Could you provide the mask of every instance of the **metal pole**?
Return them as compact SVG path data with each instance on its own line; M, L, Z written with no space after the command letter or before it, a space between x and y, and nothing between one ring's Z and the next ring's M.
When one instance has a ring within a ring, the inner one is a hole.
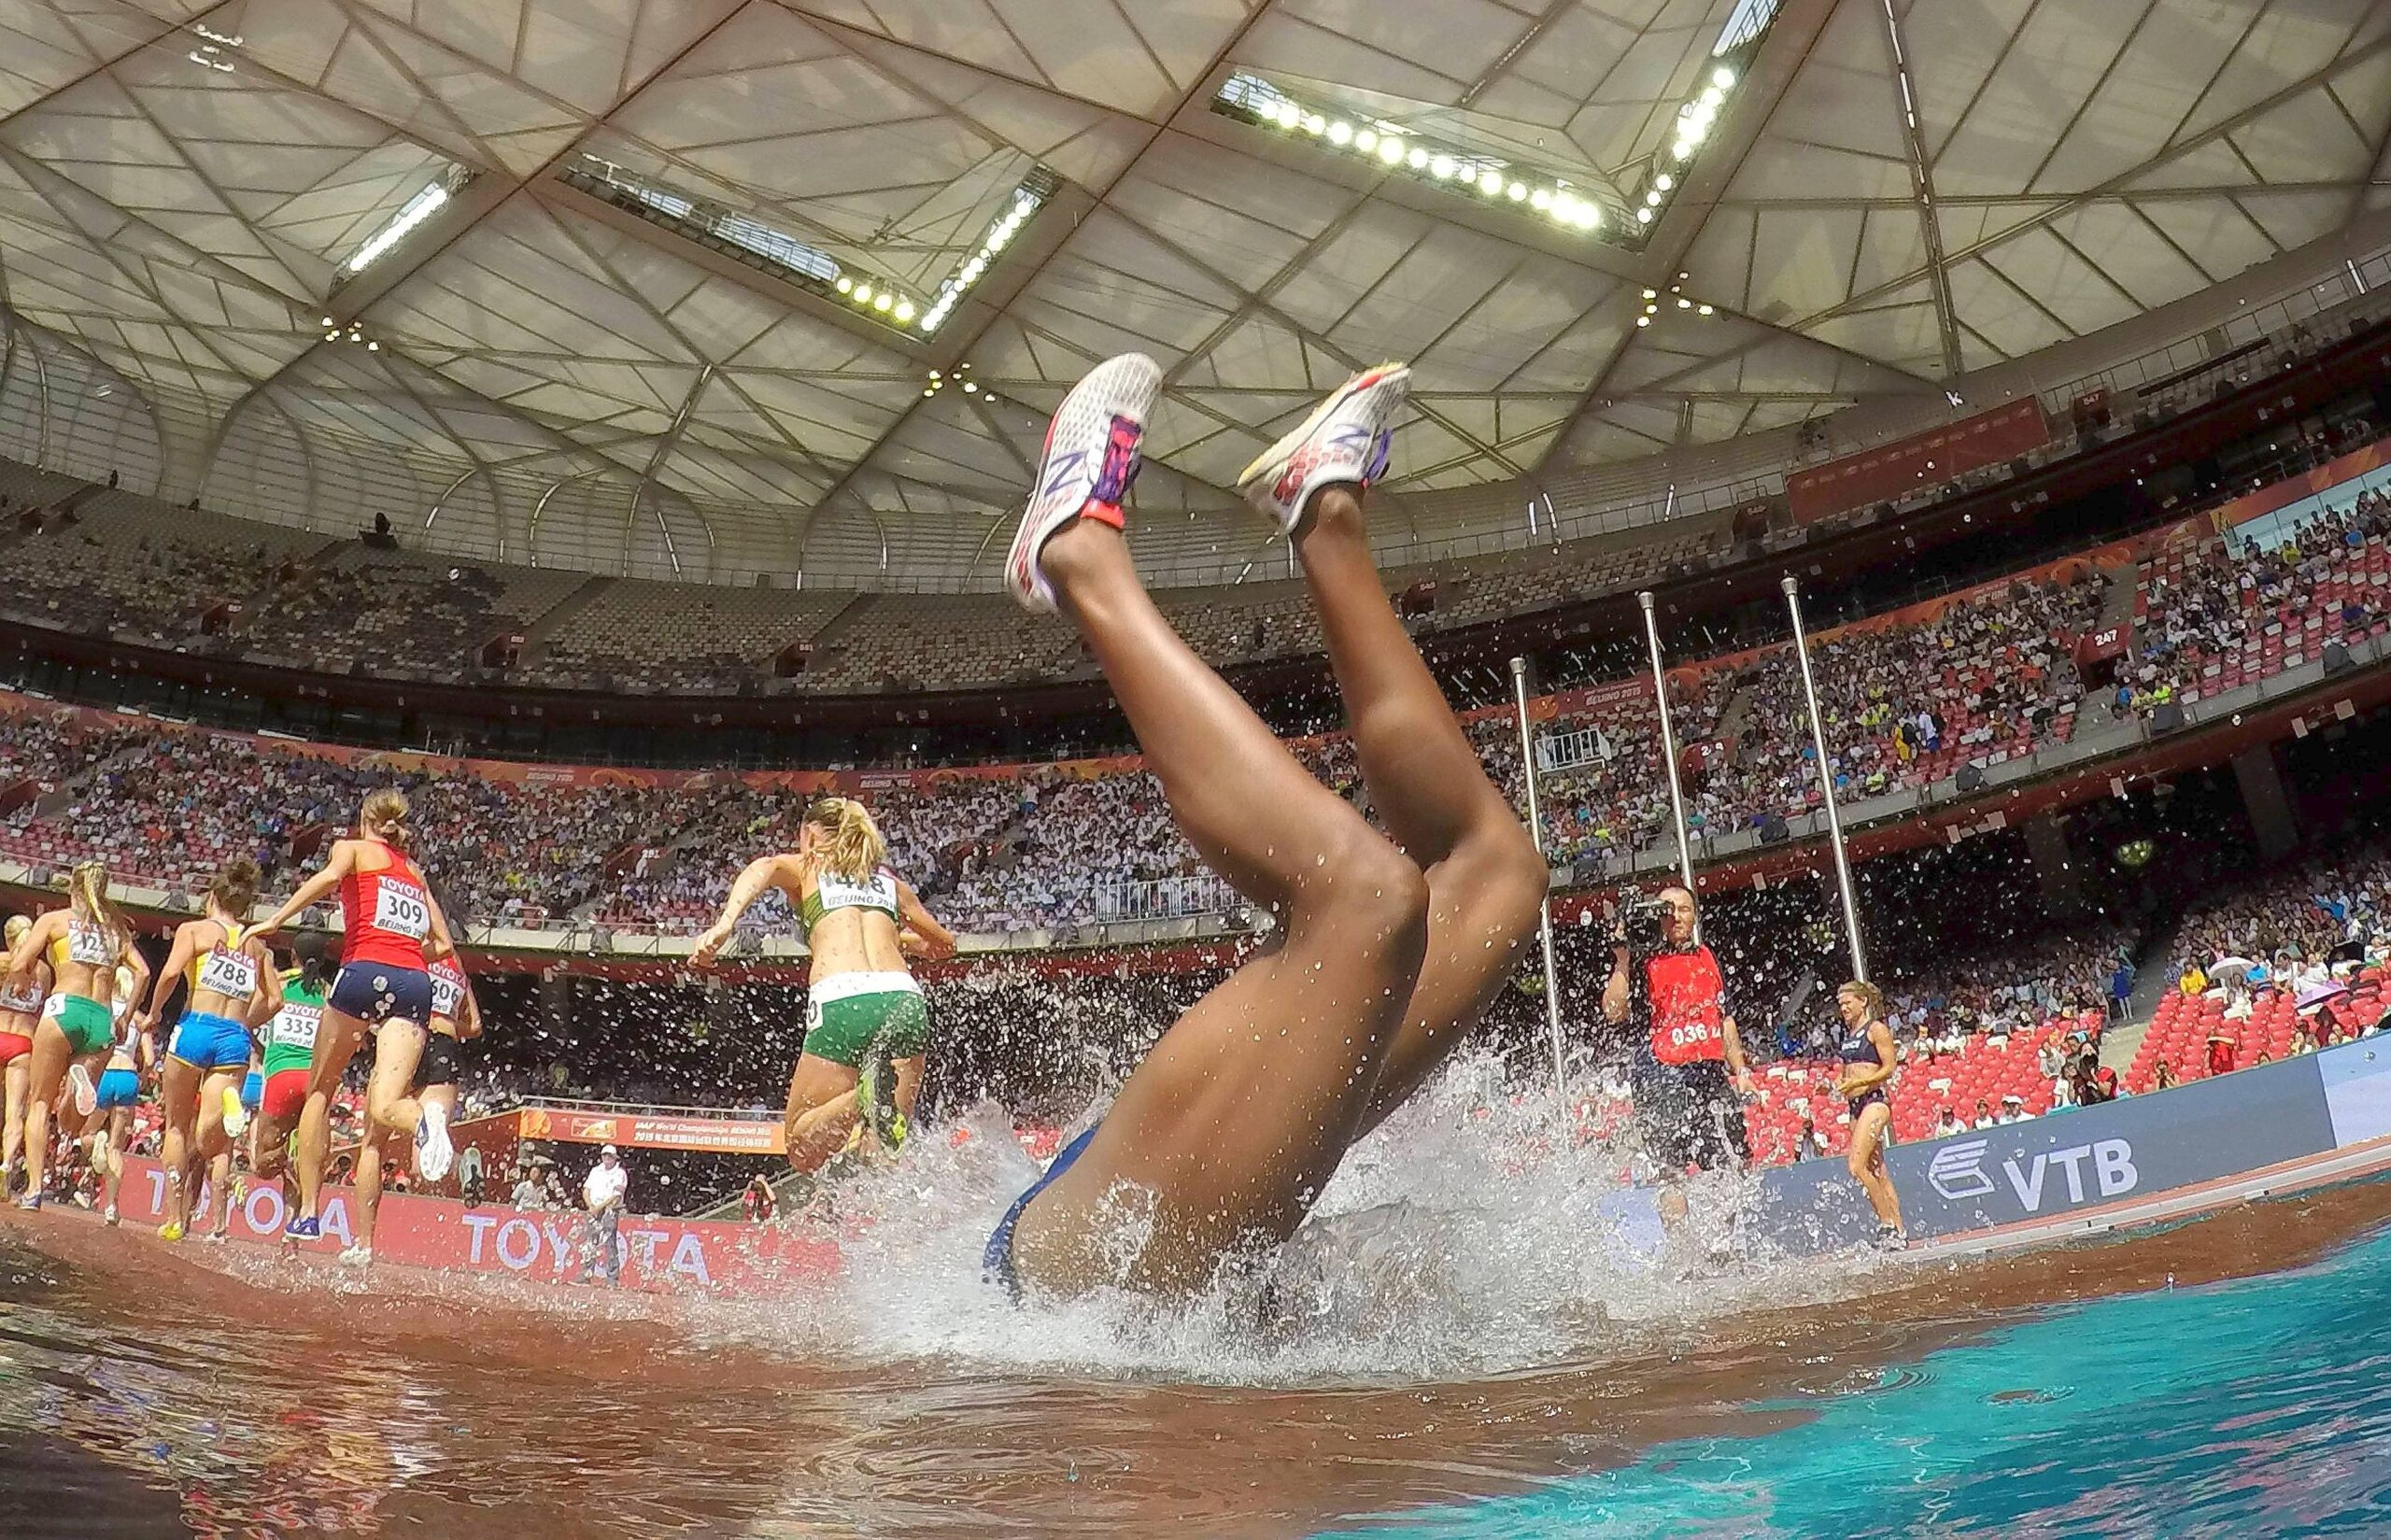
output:
M1647 589L1638 593L1647 630L1662 742L1663 758L1672 797L1673 819L1682 883L1689 895L1694 892L1694 880L1677 749L1655 612L1655 595Z
M1557 1095L1565 1109L1567 1102L1564 1045L1558 992L1557 969L1549 896L1539 904L1539 928L1545 981L1548 1024ZM1510 659L1527 802L1528 827L1540 857L1544 855L1545 839L1541 823L1535 762L1527 703L1525 657L1516 657Z
M1868 974L1850 869L1834 793L1833 780L1803 620L1797 578L1788 573L1780 583L1788 601L1800 671L1812 728L1818 775L1826 813L1855 978L1866 982Z

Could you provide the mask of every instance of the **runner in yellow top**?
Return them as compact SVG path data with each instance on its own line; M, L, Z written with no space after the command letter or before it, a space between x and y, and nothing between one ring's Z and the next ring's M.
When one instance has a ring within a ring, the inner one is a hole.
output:
M798 851L761 857L740 873L720 918L695 944L692 965L707 968L729 938L740 916L770 889L788 897L804 925L811 956L807 1034L792 1080L785 1115L787 1159L799 1173L814 1171L843 1147L860 1113L872 1139L891 1151L901 1143L921 1081L930 1026L927 1006L904 959L909 952L935 958L953 954L955 938L929 914L912 889L885 867L886 844L867 808L848 798L827 798L811 807L801 827Z
M42 914L25 933L8 956L8 975L21 978L46 957L53 981L35 1038L25 1124L27 1186L19 1208L39 1208L49 1151L51 1109L63 1082L72 1082L78 1116L87 1119L99 1105L92 1069L110 1052L115 1035L110 1005L120 963L134 970L136 990L149 977L149 967L134 945L132 929L106 896L108 874L105 862L87 859L70 872L67 905Z
M257 899L260 872L256 863L244 859L230 863L209 884L202 918L177 926L167 965L156 977L139 1024L151 1033L178 984L188 991L183 1015L173 1035L162 1076L161 1105L166 1127L161 1157L168 1184L161 1238L180 1241L190 1227L201 1166L245 1131L248 1117L237 1097L253 1049L252 1030L280 1005L274 959L263 940L248 934L246 921Z

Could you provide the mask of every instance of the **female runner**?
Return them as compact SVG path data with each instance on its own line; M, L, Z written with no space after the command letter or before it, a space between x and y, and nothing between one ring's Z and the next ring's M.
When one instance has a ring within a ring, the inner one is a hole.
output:
M83 1131L94 1142L89 1158L100 1176L104 1220L111 1227L120 1222L118 1206L124 1156L130 1148L132 1123L144 1079L158 1066L156 1043L139 1013L131 1009L139 986L130 968L120 965L115 977L115 1035L106 1067L97 1083L96 1107Z
M0 1109L0 1196L5 1196L15 1176L23 1146L25 1107L32 1066L31 1053L42 1004L50 990L50 971L46 958L36 958L27 972L0 979L0 1087L5 1089L5 1108ZM29 915L11 915L5 925L6 949L11 953L35 922Z
M86 1118L97 1108L97 1091L90 1069L110 1050L115 1035L110 1007L117 968L122 964L134 972L134 997L149 978L148 965L133 943L131 928L106 896L107 871L104 862L87 859L71 869L67 906L43 913L10 952L8 973L22 977L45 955L53 979L53 992L46 998L34 1043L25 1123L27 1188L17 1206L23 1208L40 1208L50 1137L50 1110L64 1082L73 1084L78 1113Z
M356 837L336 841L326 864L256 929L269 935L337 888L347 925L341 968L328 996L313 1056L308 1094L298 1128L296 1164L301 1200L285 1232L293 1240L320 1236L320 1192L330 1151L331 1101L368 1030L379 1031L368 1104L389 1107L401 1100L394 1090L411 1083L421 1052L432 998L426 958L453 952L447 923L404 848L408 803L403 793L388 787L370 794L361 806ZM446 1172L452 1153L435 1104L412 1126L419 1171L432 1180ZM372 1143L375 1126L369 1121L365 1142Z
M1061 609L1098 659L1185 836L1226 881L1278 917L1275 942L1180 1017L1125 1083L1103 1121L1071 1143L1008 1214L986 1248L986 1271L1008 1286L1070 1294L1113 1281L1165 1292L1200 1289L1233 1254L1283 1240L1295 1230L1351 1143L1417 1089L1515 973L1543 903L1549 872L1513 809L1491 783L1389 602L1367 545L1361 491L1382 472L1408 371L1387 365L1349 382L1245 473L1245 494L1287 532L1305 568L1368 793L1393 841L1315 778L1171 629L1140 585L1121 530L1144 418L1161 376L1153 360L1132 354L1099 366L1062 403L1006 572L1015 596L1030 609Z
M1884 1150L1891 1119L1888 1093L1898 1065L1895 1040L1884 1019L1887 1005L1881 991L1871 983L1855 980L1840 986L1835 999L1843 1026L1836 1052L1846 1067L1834 1088L1846 1100L1853 1123L1847 1161L1849 1172L1861 1187L1878 1219L1877 1245L1892 1249L1903 1244L1903 1226L1898 1195L1887 1171Z
M717 922L697 940L692 965L709 967L743 913L770 888L782 892L800 917L810 953L808 1026L785 1113L787 1161L800 1173L814 1172L843 1147L859 1116L884 1149L901 1145L920 1085L930 1029L926 1002L904 960L910 951L936 958L953 954L955 939L885 865L886 844L867 808L853 799L832 797L814 802L801 825L799 850L758 858L741 872Z
M370 1265L384 1182L383 1166L404 1159L399 1129L419 1127L427 1108L445 1129L455 1111L461 1067L460 1042L479 1036L480 1020L468 978L452 955L429 960L432 997L429 1030L408 1098L395 1098L377 1110L369 1096L368 1125L378 1137L368 1139L360 1151L356 1175L357 1209L353 1244L342 1252L340 1261L352 1265Z
M288 1148L298 1127L308 1095L312 1058L331 982L329 937L311 931L291 940L292 966L280 973L280 1006L261 1033L262 1085L258 1119L251 1128L250 1169L261 1180L281 1178L288 1212L299 1211L295 1185L290 1177Z
M273 957L262 938L245 929L247 917L256 902L260 870L252 861L237 860L225 867L208 885L202 918L177 926L166 967L156 976L139 1027L152 1033L177 983L187 985L184 1013L171 1038L162 1077L161 1108L165 1125L161 1159L167 1186L164 1222L158 1229L162 1239L179 1242L190 1229L203 1169L229 1137L237 1138L247 1126L237 1092L253 1053L252 1024L263 1020L276 1002L268 982L275 975ZM224 1199L230 1164L215 1190Z

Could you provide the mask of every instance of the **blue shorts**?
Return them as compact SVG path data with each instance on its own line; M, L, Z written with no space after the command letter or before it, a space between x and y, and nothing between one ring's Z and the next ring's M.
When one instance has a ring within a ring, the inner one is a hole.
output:
M327 998L328 1009L375 1025L396 1019L420 1025L428 1024L432 1001L432 982L427 970L396 968L378 963L366 962L343 966Z
M251 1036L243 1024L224 1016L197 1012L185 1015L176 1030L169 1048L170 1055L204 1071L248 1067L252 1050Z
M139 1081L137 1072L120 1068L109 1068L102 1075L97 1083L97 1109L104 1111L135 1107L138 1099Z
M1075 1164L1096 1134L1099 1123L1081 1134L1059 1151L1044 1173L1012 1203L989 1240L983 1254L983 1280L1001 1284L1017 1302L1023 1295L1012 1255L1012 1242L1018 1221L1030 1202Z
M240 1091L240 1102L244 1109L253 1113L262 1106L263 1077L258 1069L252 1067L246 1076Z

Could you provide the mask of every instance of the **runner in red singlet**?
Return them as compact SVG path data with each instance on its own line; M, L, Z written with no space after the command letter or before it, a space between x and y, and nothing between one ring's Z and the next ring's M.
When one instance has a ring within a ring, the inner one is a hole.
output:
M296 891L251 934L269 935L337 889L347 926L341 968L326 1003L312 1056L308 1095L298 1128L295 1160L301 1201L285 1232L294 1241L319 1237L320 1192L330 1151L330 1106L348 1066L368 1032L377 1033L374 1084L410 1083L422 1050L432 994L426 958L453 953L448 926L423 877L404 850L408 800L395 788L371 793L361 807L356 837L336 841L324 867ZM407 1131L416 1137L418 1168L431 1180L446 1173L451 1154L443 1120L437 1111L424 1112ZM370 1120L364 1137L371 1141L378 1128Z

